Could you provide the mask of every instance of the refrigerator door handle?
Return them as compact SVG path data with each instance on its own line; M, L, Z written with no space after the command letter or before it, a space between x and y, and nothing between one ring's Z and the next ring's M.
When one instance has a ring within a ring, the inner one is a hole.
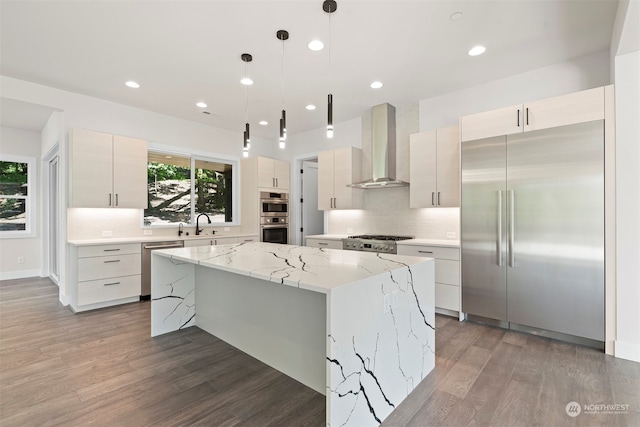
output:
M496 249L497 259L497 265L502 268L503 262L503 258L502 253L503 255L502 245L503 235L502 230L503 226L502 209L502 190L497 190L498 201L498 205L497 226L498 230L497 235Z
M510 267L514 268L515 266L514 241L515 227L515 190L509 190L509 230L508 234L509 240L508 248L509 266Z

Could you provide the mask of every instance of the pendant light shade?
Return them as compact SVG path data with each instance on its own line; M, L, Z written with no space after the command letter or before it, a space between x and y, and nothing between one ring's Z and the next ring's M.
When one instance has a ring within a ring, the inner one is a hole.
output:
M329 86L331 83L331 45L332 47L331 38L331 14L337 10L337 2L333 0L325 0L322 5L323 11L329 15L329 47L328 51L329 57L329 69L328 74ZM334 133L333 128L333 96L330 92L328 96L327 111L327 138L333 138Z
M280 149L284 149L286 146L286 115L284 97L284 41L289 39L289 35L288 31L284 30L278 30L276 34L277 39L282 42L281 59L281 80L282 102L282 108L280 121L279 146Z
M245 88L245 119L246 123L245 125L245 129L243 133L243 157L248 157L250 146L250 126L248 118L248 86L245 82ZM241 58L245 63L245 77L243 80L247 79L247 73L248 63L252 61L252 56L247 53L242 53Z

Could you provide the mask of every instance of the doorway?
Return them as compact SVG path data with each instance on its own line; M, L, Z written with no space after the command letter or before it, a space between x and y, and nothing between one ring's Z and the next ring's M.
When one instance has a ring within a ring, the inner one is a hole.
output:
M49 276L57 285L59 281L59 259L58 252L60 235L59 230L59 165L59 157L56 153L53 158L49 161L48 174L48 180L49 184L48 189L48 221L49 237L48 241L49 263Z
M318 163L317 158L306 159L301 161L300 174L300 204L299 211L300 213L299 244L304 246L306 236L324 234L324 211L318 209Z

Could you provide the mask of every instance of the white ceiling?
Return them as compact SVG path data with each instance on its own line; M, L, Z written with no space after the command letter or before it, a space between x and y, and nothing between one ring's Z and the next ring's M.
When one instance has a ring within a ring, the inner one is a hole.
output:
M282 102L281 88L283 79L288 131L293 134L326 125L326 96L330 89L334 96L334 123L360 116L372 106L384 102L402 105L608 48L618 0L572 0L378 1L338 0L338 10L330 16L322 11L322 0L146 1L10 1L0 1L0 70L1 74L241 132L245 121L245 87L238 83L246 68L239 56L246 51L254 56L247 69L255 84L249 88L249 117L253 135L277 140L279 118ZM281 73L282 44L274 35L279 28L289 30L290 38L284 44L284 80ZM306 43L317 37L326 42L324 51L311 52ZM470 58L466 52L477 43L487 46L486 54ZM142 87L133 91L123 85L126 80L137 80ZM206 101L210 116L194 105L196 101ZM383 81L384 87L375 91L368 86L374 80ZM329 75L328 35L331 27L331 71ZM456 21L449 19L454 12L463 12L463 17ZM315 111L304 110L309 102L319 106ZM256 123L262 119L270 121L265 128Z

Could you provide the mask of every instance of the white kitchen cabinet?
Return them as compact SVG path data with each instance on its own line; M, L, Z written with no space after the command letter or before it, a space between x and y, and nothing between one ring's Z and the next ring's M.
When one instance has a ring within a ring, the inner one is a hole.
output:
M330 239L306 238L306 246L319 248L336 249L343 249L343 245L342 240Z
M440 207L460 207L460 166L459 157L460 153L459 132L459 126L454 126L410 135L410 208Z
M209 237L197 238L190 238L184 240L184 247L210 246L238 243L239 239L235 237L221 237L207 236Z
M135 208L144 209L147 205L147 143L143 140L78 129L73 129L69 134L70 150L70 207L101 208Z
M137 243L127 243L125 244L113 244L82 246L71 245L70 294L70 304L73 311L78 312L126 303L138 301L141 293L141 245Z
M397 251L398 255L404 255L430 257L435 259L435 305L438 312L451 315L452 313L460 317L461 305L460 266L460 249L452 247L426 246L418 245L406 245L398 243Z
M290 190L290 163L285 161L270 158L258 157L257 159L258 177L258 186L262 188L270 188L282 191L283 190Z
M460 118L461 141L467 141L549 128L604 119L605 107L605 92L604 87L600 87L583 91L537 101L521 104L466 116Z
M362 190L347 186L362 180L362 154L361 150L355 147L347 147L345 148L329 151L320 152L318 158L318 208L322 210L347 209L358 209L362 208Z

